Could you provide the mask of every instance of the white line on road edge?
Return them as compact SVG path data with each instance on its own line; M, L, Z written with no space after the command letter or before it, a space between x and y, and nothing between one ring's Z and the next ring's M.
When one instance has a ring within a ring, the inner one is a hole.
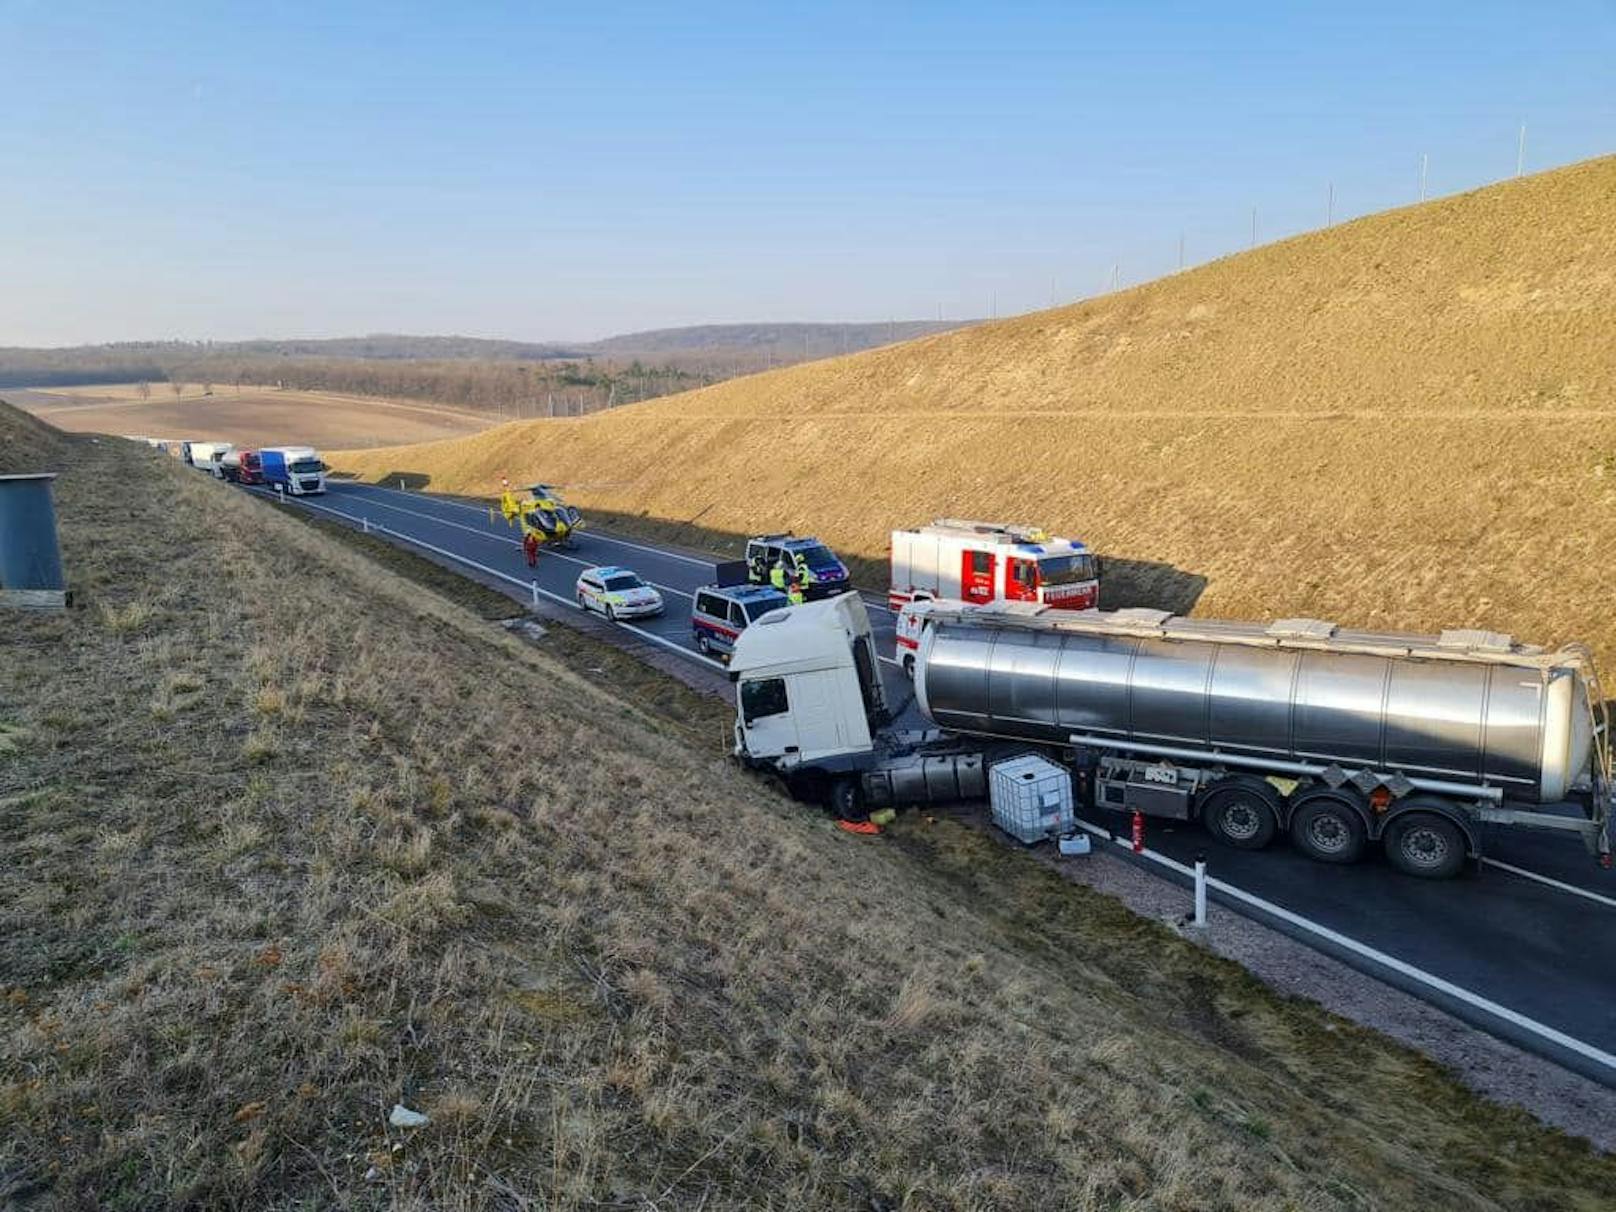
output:
M586 529L585 533L592 538L662 557L681 561L705 568L713 568L718 560L716 555L710 560L697 558L674 551L650 546L627 540L596 529ZM426 496L433 501L486 516L486 509L445 497L419 493L411 493L381 485L367 484L356 481L336 481L336 483L414 497ZM889 601L879 595L860 591L860 595L866 605L892 614Z
M492 530L481 530L418 511L386 503L377 503L378 507L391 510L427 520L437 525L459 529L499 542L510 543L520 548L521 542ZM598 566L592 562L564 554L551 548L545 548L543 558L556 558L587 568ZM665 592L687 599L693 599L692 593L651 581L645 582Z
M1616 1056L1372 947L1218 878L1207 877L1207 885L1237 900L1390 970L1412 981L1491 1015L1526 1033L1554 1044L1616 1073ZM1139 852L1142 857L1193 879L1194 869L1148 847ZM1079 826L1132 853L1131 843L1115 835L1105 827L1078 820Z
M616 537L591 528L587 533L604 541L663 557L677 560L711 569L715 561L700 559L677 552L651 547ZM356 481L338 481L363 488L377 489L381 491L416 497L429 494L410 493L380 485L366 484ZM440 503L482 514L487 511L483 508L440 496L430 496Z
M377 524L372 524L372 531L392 535L412 544L460 562L519 587L531 594L534 591L562 605L576 609L576 604L570 599L537 586L533 582L523 580L412 536ZM630 631L687 659L721 669L726 668L722 663L627 622L612 620L602 620L612 625ZM365 521L361 517L296 498L291 498L308 507L318 509L352 521Z
M1597 893L1563 881L1542 875L1514 865L1484 856L1480 861L1485 865L1492 866L1521 877L1553 887L1565 892L1583 897L1616 908L1616 898Z

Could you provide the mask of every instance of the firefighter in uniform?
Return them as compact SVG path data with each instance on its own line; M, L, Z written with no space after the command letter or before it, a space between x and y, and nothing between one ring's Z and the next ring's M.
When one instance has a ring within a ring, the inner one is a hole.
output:
M537 533L530 529L524 529L523 548L527 566L532 568L537 566L540 542Z

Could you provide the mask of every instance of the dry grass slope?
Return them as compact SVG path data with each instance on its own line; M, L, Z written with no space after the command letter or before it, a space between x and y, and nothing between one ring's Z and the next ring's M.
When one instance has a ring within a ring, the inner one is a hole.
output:
M725 384L582 421L511 425L460 441L341 457L336 462L365 476L414 470L445 491L493 493L502 472L573 484L580 504L644 517L647 529L686 522L732 534L774 525L815 532L866 561L884 558L889 529L946 513L1030 520L1085 537L1101 552L1206 577L1197 613L1233 617L1307 615L1378 626L1484 625L1541 641L1585 638L1616 664L1616 626L1600 552L1616 525L1616 161L1607 158L1295 238L1104 299ZM1123 566L1113 600L1163 599L1170 580Z
M0 405L0 472L31 463L16 434L43 436L67 465L59 492L66 560L81 606L65 616L7 618L0 641L0 1202L23 1207L784 1208L1600 1209L1616 1201L1616 1169L1582 1145L1476 1099L1415 1055L1305 1005L1277 1000L1239 970L961 828L910 818L881 846L851 839L690 743L687 728L622 703L468 611L263 504L128 443L52 439ZM421 1131L386 1127L395 1099L433 1116Z

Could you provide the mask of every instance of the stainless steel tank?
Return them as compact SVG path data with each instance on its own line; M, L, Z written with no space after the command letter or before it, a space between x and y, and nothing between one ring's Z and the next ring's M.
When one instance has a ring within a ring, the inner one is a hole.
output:
M974 610L938 611L928 623L915 672L918 704L932 722L949 729L1064 744L1082 736L1258 759L1397 773L1415 781L1493 787L1513 799L1556 802L1588 771L1593 749L1593 717L1584 679L1592 674L1586 653L1574 649L1550 654L1489 633L1449 632L1432 636L1347 631L1307 619L1265 625L1191 621L1151 611L1091 612L1055 621L1036 611Z

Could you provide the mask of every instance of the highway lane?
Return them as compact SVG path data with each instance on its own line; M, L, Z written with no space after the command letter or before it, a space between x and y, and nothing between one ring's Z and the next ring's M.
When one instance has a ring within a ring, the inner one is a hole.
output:
M1282 844L1256 854L1214 846L1198 827L1151 822L1147 828L1150 847L1187 864L1204 852L1213 875L1607 1053L1616 1054L1616 874L1596 867L1576 839L1495 827L1488 832L1489 866L1454 881L1433 883L1400 876L1379 857L1345 869L1311 862ZM713 564L700 556L586 527L572 552L545 549L535 570L526 567L517 534L479 503L335 481L326 500L310 502L455 553L571 601L576 577L586 567L604 563L627 565L663 591L667 609L663 617L619 625L647 633L698 661L690 626L691 594L713 578ZM872 600L871 616L883 654L892 652L892 617ZM884 671L893 703L907 699L907 682L890 666ZM1616 1086L1616 1070L1604 1072L1581 1069ZM1114 830L1125 831L1125 821L1097 813Z
M696 655L690 616L695 590L715 581L715 560L617 536L586 524L569 549L543 548L537 569L527 569L518 532L484 504L343 481L331 481L325 504L426 541L461 552L509 574L539 581L540 588L573 600L577 576L587 568L607 564L627 566L664 593L665 611L661 617L633 621L632 625L675 643ZM893 620L881 601L871 598L871 622L882 652L891 653Z

